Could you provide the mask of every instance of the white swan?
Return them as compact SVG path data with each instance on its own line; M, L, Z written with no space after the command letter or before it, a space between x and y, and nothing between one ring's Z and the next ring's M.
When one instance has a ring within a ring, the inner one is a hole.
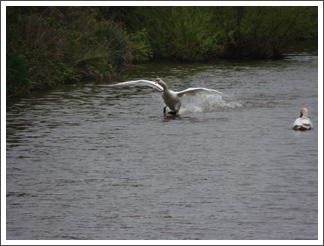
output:
M179 92L175 92L171 90L168 89L168 87L164 81L158 78L155 83L151 81L145 80L141 80L124 82L111 85L109 85L110 87L119 86L149 86L154 88L162 92L162 97L166 105L163 110L165 116L166 112L166 107L168 107L172 110L167 114L176 115L179 111L181 106L181 102L179 98L180 98L184 95L191 96L211 94L222 96L226 96L230 98L231 99L229 96L223 93L216 90L209 89L203 88L189 88L185 90Z
M293 130L298 130L302 131L307 130L312 130L313 128L313 126L311 120L306 116L308 116L308 112L307 108L302 108L300 112L300 117L296 119L294 123L293 124Z

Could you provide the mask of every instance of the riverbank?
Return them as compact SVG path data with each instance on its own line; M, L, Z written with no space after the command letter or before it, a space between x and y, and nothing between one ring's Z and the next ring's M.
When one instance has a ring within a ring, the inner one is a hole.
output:
M174 62L208 62L214 59L222 58L231 59L283 59L287 47L291 41L300 38L307 39L317 37L317 7L174 7L122 7L6 7L7 18L6 75L6 98L23 96L36 90L46 90L64 84L75 83L86 80L99 80L112 81L118 79L126 69L135 64L147 61L166 60Z

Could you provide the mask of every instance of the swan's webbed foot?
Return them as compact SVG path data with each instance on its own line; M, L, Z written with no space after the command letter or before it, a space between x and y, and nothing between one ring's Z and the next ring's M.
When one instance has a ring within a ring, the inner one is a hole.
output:
M166 107L167 107L166 105L163 109L164 117L166 114L175 115L178 113L178 111L172 111L166 112Z
M168 114L175 115L177 114L177 111L169 111Z

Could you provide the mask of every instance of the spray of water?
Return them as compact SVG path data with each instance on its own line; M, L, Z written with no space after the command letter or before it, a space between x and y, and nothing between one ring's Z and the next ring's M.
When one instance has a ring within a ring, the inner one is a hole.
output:
M242 107L242 103L232 100L231 101L225 100L222 97L218 96L208 95L204 95L206 96L190 97L186 97L182 98L182 107L180 110L179 114L196 113L206 113L210 112L221 111L231 108L235 108Z

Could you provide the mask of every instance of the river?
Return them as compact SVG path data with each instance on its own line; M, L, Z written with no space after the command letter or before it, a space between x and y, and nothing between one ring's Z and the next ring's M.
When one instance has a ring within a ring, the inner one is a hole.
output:
M299 41L290 47L288 56L281 60L250 60L236 61L220 60L206 64L198 63L181 64L158 62L143 64L130 71L126 80L144 79L153 81L158 77L164 80L171 89L179 91L191 87L202 87L216 89L231 96L233 101L217 97L196 98L183 97L179 116L163 116L163 101L160 93L149 87L107 87L107 82L94 86L90 83L64 86L45 92L34 93L28 97L7 100L6 111L6 232L7 240L83 240L318 240L318 136L318 108L318 66L317 41ZM291 129L302 107L307 107L309 116L315 126L313 131L299 132Z

